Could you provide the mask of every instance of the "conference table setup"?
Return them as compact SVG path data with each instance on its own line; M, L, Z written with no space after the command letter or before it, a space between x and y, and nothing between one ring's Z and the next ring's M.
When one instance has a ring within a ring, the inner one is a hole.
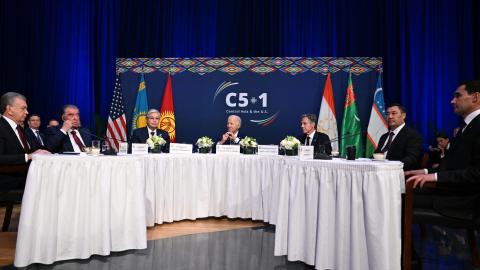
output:
M24 267L34 263L51 264L57 261L88 258L93 255L108 255L112 252L147 248L147 228L162 223L211 217L222 217L258 220L275 225L275 256L286 255L290 261L300 260L319 269L401 269L401 195L404 189L403 163L394 161L362 159L303 160L296 156L225 154L171 154L156 154L107 156L69 155L34 155L27 178L19 225L14 266Z

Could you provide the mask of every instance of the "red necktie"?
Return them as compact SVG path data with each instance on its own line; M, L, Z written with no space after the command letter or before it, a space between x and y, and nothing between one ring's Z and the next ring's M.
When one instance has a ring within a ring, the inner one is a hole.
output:
M21 126L17 125L16 129L17 129L19 137L24 149L25 153L29 153L30 151L29 146L27 142L25 137L23 128Z
M79 147L81 151L81 152L85 152L85 147L79 137L77 136L76 131L73 130L69 133L71 133L73 138L75 142Z

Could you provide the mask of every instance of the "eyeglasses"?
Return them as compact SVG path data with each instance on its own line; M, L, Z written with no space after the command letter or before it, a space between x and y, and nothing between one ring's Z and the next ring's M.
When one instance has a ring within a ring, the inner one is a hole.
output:
M160 120L160 117L148 117L149 120Z

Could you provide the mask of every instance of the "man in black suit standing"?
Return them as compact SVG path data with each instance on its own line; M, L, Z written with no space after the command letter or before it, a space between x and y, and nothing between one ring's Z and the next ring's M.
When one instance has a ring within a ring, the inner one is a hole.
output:
M455 113L463 118L463 122L458 132L453 139L449 148L437 169L407 171L404 175L408 178L407 182L414 182L413 187L422 187L425 182L435 182L443 189L432 193L416 192L414 199L414 207L423 208L425 207L434 209L442 215L455 218L471 220L480 214L478 211L478 205L480 205L480 80L461 83L457 88L451 103L453 105Z
M80 114L77 106L69 104L63 106L62 114L63 126L56 126L48 128L45 133L47 149L54 153L73 152L85 152L87 147L91 147L91 132L86 128L81 127Z
M147 139L148 139L155 135L163 138L166 142L166 144L162 146L161 151L167 153L169 152L170 139L168 133L158 128L160 119L160 112L155 109L150 109L147 113L147 126L142 128L138 128L134 130L133 129L131 143L146 143Z
M28 113L26 99L23 95L13 92L7 92L0 99L0 109L3 116L0 119L0 165L12 165L27 164L32 158L32 151L26 139L24 131L20 125L25 119ZM6 190L23 188L27 171L22 172L18 172L11 174L0 174L0 190ZM43 154L48 152L44 150L38 150L33 152L36 154Z
M45 141L45 137L43 133L41 133L39 129L41 124L41 120L39 115L35 114L31 114L33 115L29 115L27 123L28 123L28 128L25 129L25 133L27 140L30 145L32 149L46 149Z
M327 134L316 131L316 127L317 119L316 115L312 114L305 114L301 116L301 126L303 133L300 139L300 142L307 146L314 146L314 153L321 153L323 148L325 153L330 156L332 149L330 139Z
M387 109L387 120L389 131L381 136L378 146L374 153L384 153L387 160L401 161L404 165L403 169L406 171L418 168L422 157L422 137L417 131L405 125L406 111L405 107L397 103L393 103Z

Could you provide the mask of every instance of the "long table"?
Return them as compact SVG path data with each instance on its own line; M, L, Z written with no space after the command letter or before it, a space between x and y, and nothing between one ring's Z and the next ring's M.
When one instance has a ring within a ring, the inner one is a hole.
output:
M94 157L53 155L47 156L34 156L27 179L20 220L14 266L21 267L34 263L50 264L56 261L78 258L87 258L94 254L107 255L113 251L146 248L146 227L165 222L215 216L250 218L276 224L275 255L288 255L288 260L301 260L320 269L400 269L400 239L401 195L403 184L402 164L398 162L348 161L341 160L323 161L301 161L294 157L272 156L195 154L187 155L158 154L141 156Z

